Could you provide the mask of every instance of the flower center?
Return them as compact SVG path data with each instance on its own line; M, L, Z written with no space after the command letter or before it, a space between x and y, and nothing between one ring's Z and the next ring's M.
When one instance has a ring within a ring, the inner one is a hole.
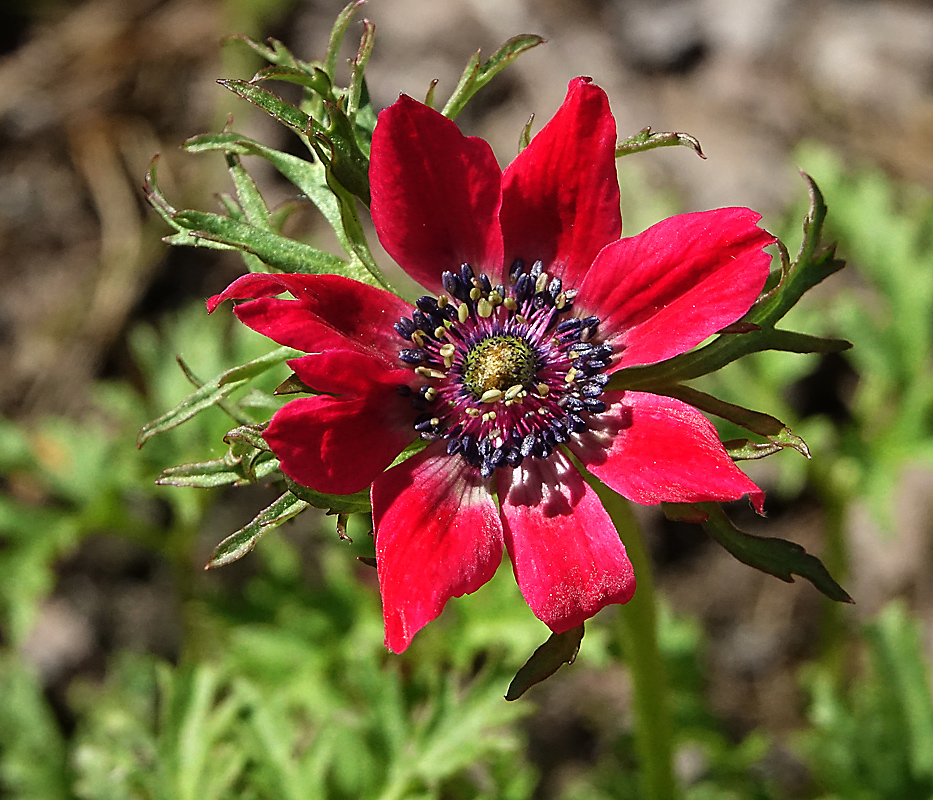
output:
M550 278L539 260L526 272L523 261L517 260L509 271L510 287L493 286L486 275L478 275L465 263L458 273L443 273L444 295L420 297L411 318L403 318L393 326L408 345L398 355L424 382L415 393L408 385L399 386L399 394L408 395L416 412L413 427L425 440L446 440L447 454L461 457L488 478L500 466L516 467L526 458L547 458L561 444L588 429L590 417L607 410L600 397L609 378L605 371L612 359L613 346L598 341L598 317L577 317L573 312L574 290L563 291L560 278Z
M506 335L495 335L478 342L465 356L463 374L463 384L477 400L481 399L485 392L492 390L504 391L515 385L523 386L531 379L534 369L534 354L529 344L516 336Z

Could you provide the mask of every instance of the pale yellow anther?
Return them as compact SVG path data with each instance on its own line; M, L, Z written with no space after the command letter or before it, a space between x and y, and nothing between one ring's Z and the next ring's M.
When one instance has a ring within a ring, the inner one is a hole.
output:
M478 300L482 295L481 289L479 287L475 287L470 290L469 297L474 301Z
M503 301L503 305L510 311L515 311L518 306L516 301L512 296L506 297Z
M469 317L469 309L466 304L461 304L458 308L458 319L460 323L465 323Z
M558 310L562 310L566 305L567 301L567 297L564 292L560 292L555 299L555 306Z
M480 398L480 402L485 403L492 403L497 402L504 397L504 393L497 389L490 389L485 391Z
M443 338L446 334L446 327L442 325L438 327L434 330L434 335L436 339Z
M447 343L440 347L439 350L440 355L445 359L453 356L456 351L456 347L451 343Z
M571 368L565 376L565 382L569 384L574 382L577 374L576 368Z
M502 296L498 292L494 290L489 294L488 299L490 303L494 306L502 304L503 300Z
M473 407L469 407L465 409L465 413L469 416L475 418L480 417L481 413L477 408Z
M517 314L516 313L515 318L519 323L524 324L528 324L528 320L522 315L521 314Z
M437 299L438 308L442 309L446 307L450 302L450 298L446 295L439 295Z
M493 312L493 306L487 298L481 298L477 303L477 313L482 317L487 318L491 316Z
M544 383L539 383L536 387L538 394L542 396L546 396L549 392L549 386Z
M446 377L445 373L438 370L422 366L415 368L414 372L419 375L426 378L441 379Z
M424 333L419 329L412 333L411 338L412 342L416 344L420 348L424 348Z
M536 280L535 287L535 292L542 292L546 289L549 282L549 277L547 273L542 272Z
M432 386L427 389L424 394L425 399L430 402L436 399L438 395L437 389Z
M517 397L524 391L524 387L520 384L515 384L507 389L504 396L507 401L512 401Z

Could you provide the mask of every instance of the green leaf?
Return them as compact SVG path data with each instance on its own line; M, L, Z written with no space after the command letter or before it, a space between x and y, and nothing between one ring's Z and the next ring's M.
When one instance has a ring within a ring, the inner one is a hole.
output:
M788 582L794 582L793 576L797 575L809 581L820 591L832 600L850 603L855 601L835 582L819 558L807 553L799 544L781 539L752 536L737 529L717 503L697 503L692 506L708 516L701 524L706 532L741 562ZM673 510L665 504L665 514Z
M328 167L326 174L328 185L331 190L338 200L340 210L342 227L346 235L349 246L356 257L379 284L390 291L394 291L383 275L373 257L362 225L358 214L356 205L353 195L333 176L333 172Z
M213 569L236 561L254 548L261 536L292 518L307 508L310 505L290 492L286 492L269 506L258 514L251 522L222 541L215 549L205 569Z
M780 452L782 446L770 441L765 443L755 442L745 439L738 439L723 442L723 445L732 460L736 461L741 460L756 460Z
M650 127L646 127L636 134L617 144L615 150L616 158L634 153L647 151L662 147L677 146L685 146L693 149L700 158L705 159L705 155L702 151L699 141L694 137L688 134L680 132L653 132Z
M273 65L262 69L254 75L249 83L254 84L268 80L277 80L297 84L313 91L318 94L328 97L332 96L333 86L326 73L320 67L312 67L308 69Z
M350 232L346 230L341 201L328 184L325 165L319 161L311 161L276 150L236 133L225 132L218 134L207 134L194 137L186 142L185 149L191 152L218 150L259 156L270 162L286 178L314 203L334 230L343 250L351 259L351 268L342 274L373 285L385 285L379 278L373 276L371 268L376 268L377 275L381 276L366 245L367 259L361 258L359 240L363 235L358 219Z
M505 43L484 63L480 64L481 52L477 51L470 59L455 89L441 113L453 120L461 112L471 98L490 81L493 77L521 54L547 41L538 35L525 34L514 37Z
M371 512L371 507L369 491L365 489L353 494L344 495L320 493L297 483L285 475L285 481L291 493L313 507L325 510L330 514L367 513Z
M282 42L271 37L267 39L268 45L257 42L245 34L232 34L224 37L223 42L236 41L243 43L263 58L273 64L294 67L298 67L300 63Z
M273 229L270 220L270 212L258 188L252 178L243 167L238 156L228 152L225 157L228 168L235 185L240 206L248 223L253 226L271 233Z
M324 62L324 71L332 83L335 79L337 62L345 34L351 20L356 11L364 4L366 0L353 0L340 12L331 31Z
M375 33L375 25L367 20L363 20L364 30L356 58L351 63L351 80L347 96L347 116L356 123L360 107L368 104L368 95L365 91L365 69L374 47ZM373 128L369 128L368 133L371 138Z
M521 132L519 137L518 152L520 153L530 144L532 136L531 135L531 131L535 116L534 114L531 114L528 119Z
M732 422L769 439L778 449L788 447L796 450L806 457L811 457L805 441L791 432L791 430L775 417L726 402L688 386L678 384L660 389L663 394L680 400L692 406ZM744 457L749 458L757 458L765 456L766 446L757 450L757 455Z
M250 379L286 360L301 355L300 351L285 347L280 347L267 354L251 361L225 371L196 390L175 407L143 427L137 438L137 446L141 447L153 436L175 427L204 410L218 404L233 392L245 385Z
M267 147L236 133L225 133L195 136L184 145L191 153L212 150L257 155L269 161L289 180L297 186L319 209L333 228L342 247L351 259L351 263L341 268L340 274L371 284L392 290L373 258L355 207L355 201L344 185L331 174L331 169L319 161L308 161ZM182 228L170 215L181 213L172 209L168 216L175 228Z
M553 633L545 643L538 647L529 659L520 669L511 682L504 698L508 701L513 701L522 696L528 689L550 677L564 664L572 664L578 653L584 634L584 624L578 626L561 634Z
M263 479L279 470L279 461L267 453L264 457L253 459L248 462L244 459L233 461L227 457L205 462L185 464L164 470L156 481L157 485L171 485L179 487L200 488L214 488L225 485L247 485Z
M301 136L309 136L313 130L320 130L319 125L307 114L268 90L262 87L247 81L234 79L219 80L218 83L243 98L256 105Z
M224 437L224 441L231 445L232 449L242 443L246 446L260 451L271 452L271 450L261 434L266 425L245 425L230 430Z
M336 104L325 102L325 107L330 119L330 124L327 134L315 133L315 139L330 150L330 167L337 180L368 207L371 202L369 179L369 159L362 151L357 143L354 125L346 115Z
M261 230L249 224L216 214L191 210L176 212L174 220L192 232L195 236L230 245L257 256L265 265L282 272L313 274L340 274L356 278L352 266L337 256L267 230Z

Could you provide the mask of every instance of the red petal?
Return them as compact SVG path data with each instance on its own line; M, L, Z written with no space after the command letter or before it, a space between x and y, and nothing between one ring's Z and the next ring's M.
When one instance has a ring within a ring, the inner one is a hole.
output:
M500 203L500 169L488 144L481 139L463 136L455 124L436 111L403 95L396 103L381 113L373 137L370 173L372 199L371 213L380 241L391 257L417 281L434 293L442 292L441 274L445 270L457 270L462 263L470 263L478 272L501 269L502 245L497 216Z
M504 175L501 219L507 265L520 256L530 266L535 260L542 259L547 271L560 275L568 286L577 285L602 247L619 238L622 229L619 192L614 153L616 129L605 93L586 78L571 81L565 101L555 115L506 170Z
M747 494L758 512L762 512L764 493L735 465L726 452L713 425L695 408L678 400L646 393L611 391L601 396L610 408L595 418L590 430L568 445L585 467L609 487L632 501L646 505L668 502L687 503L736 500Z
M729 208L672 217L659 223L638 235L610 244L600 252L581 287L576 305L601 317L600 333L610 341L624 346L617 367L651 364L685 352L745 314L759 295L768 275L771 257L761 250L776 239L755 225L761 216L749 209Z
M500 470L499 494L506 542L519 588L535 615L557 634L576 627L608 604L628 602L635 589L634 573L617 532L595 493L559 451L546 460L529 460L515 470Z
M226 299L263 298L236 306L235 313L243 323L280 344L311 352L336 347L345 348L350 344L367 349L395 363L400 341L392 326L403 316L410 315L413 307L390 292L337 275L274 274L255 273L241 276L223 292L208 300L208 310L212 311ZM272 299L287 290L296 300Z
M263 436L281 462L282 470L297 482L321 493L348 494L364 489L391 464L394 459L415 437L410 404L392 390L351 399L342 399L326 396L300 398L287 403L273 417Z
M374 393L384 396L396 395L396 388L401 385L417 386L421 382L410 369L388 367L384 361L367 353L348 349L339 350L335 349L290 360L288 364L302 381L317 392L355 397L361 397ZM411 410L410 401L402 401L401 408L408 407L408 419L413 420L416 413Z
M447 456L436 444L388 471L373 484L372 499L378 571L384 612L386 646L397 654L406 649L417 632L441 613L448 599L476 591L493 576L502 557L502 529L492 497L477 470L467 467L461 459Z

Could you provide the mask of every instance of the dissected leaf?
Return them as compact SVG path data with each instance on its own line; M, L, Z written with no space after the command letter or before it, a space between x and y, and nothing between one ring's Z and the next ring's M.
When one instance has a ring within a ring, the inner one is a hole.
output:
M298 108L267 89L248 81L233 79L218 80L218 83L236 94L261 108L277 120L288 127L301 136L309 135L312 130L319 129L318 123Z
M737 529L717 503L702 503L694 505L708 516L702 524L706 532L741 562L777 577L787 582L794 582L794 574L809 581L820 591L832 600L850 603L855 601L833 579L819 558L810 554L799 544L777 538L752 536Z
M745 439L737 439L723 442L723 445L729 455L734 461L743 460L756 460L780 452L782 446L773 442L755 442Z
M324 61L324 70L332 83L335 79L336 67L340 50L349 24L356 11L364 4L366 0L353 0L344 7L338 16L332 28Z
M353 272L353 266L339 257L268 230L261 230L250 224L216 214L190 210L176 212L174 220L191 231L194 236L224 243L253 254L269 267L284 272L311 274L347 274Z
M264 457L251 460L247 463L245 460L233 461L226 457L205 462L187 464L165 469L155 482L160 485L184 486L194 488L214 488L225 485L245 485L256 482L276 472L279 468L279 461L269 454Z
M700 158L706 159L699 142L696 138L688 134L680 132L653 132L651 127L646 127L638 133L617 144L615 150L616 158L634 153L647 151L662 147L677 146L685 146L693 149Z
M186 142L185 147L189 152L200 152L214 150L259 156L272 163L280 173L297 187L307 198L311 200L334 230L343 250L351 259L351 265L357 269L352 273L343 273L358 280L370 283L380 283L379 279L373 280L371 267L376 266L363 261L357 254L360 242L351 240L351 236L359 236L356 231L349 232L345 230L340 200L328 184L325 165L318 160L303 159L268 147L237 133L226 132L218 134L206 134L194 137Z
M463 73L458 84L441 113L453 120L463 109L471 98L497 74L520 55L530 49L545 42L541 36L526 34L511 38L505 43L484 63L480 63L481 53L478 51L472 56Z
M505 697L508 702L518 699L530 688L551 676L564 664L572 664L578 653L584 634L584 625L582 624L563 633L553 633L545 643L538 647L529 659L520 669L511 682Z
M227 165L237 191L237 197L246 221L253 226L269 232L274 232L270 221L270 212L255 182L242 165L238 156L227 152L226 157Z
M233 392L242 387L252 378L286 360L302 354L290 347L280 347L254 360L227 370L206 383L183 400L175 407L143 427L137 438L137 446L142 447L152 436L175 427L199 413L205 409L217 404Z
M254 548L261 536L292 518L308 507L308 503L296 497L291 492L287 492L258 514L251 522L222 541L215 549L205 569L211 569L225 565L237 560Z
M702 410L727 420L769 439L778 449L788 447L796 450L806 457L810 457L809 449L802 438L792 433L788 427L775 417L726 402L688 386L679 384L663 388L663 394L680 400ZM767 446L757 451L759 455L746 457L762 457Z
M285 481L291 493L312 506L326 511L331 514L362 513L369 513L371 509L370 496L369 491L365 489L353 494L343 495L320 493L297 483L285 475Z

